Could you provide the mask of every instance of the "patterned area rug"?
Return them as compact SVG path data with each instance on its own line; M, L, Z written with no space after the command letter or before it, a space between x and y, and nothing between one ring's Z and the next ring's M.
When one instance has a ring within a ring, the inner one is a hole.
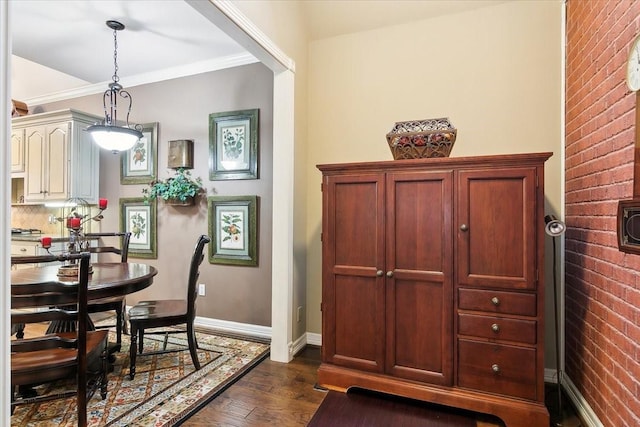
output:
M98 392L90 399L88 411L89 426L151 426L160 427L171 426L187 418L247 372L269 354L269 345L230 337L197 333L197 340L200 348L198 354L202 369L195 371L188 350L156 355L138 355L136 363L136 376L132 382L129 378L129 336L123 336L123 348L116 356L114 371L109 375L108 396L102 401ZM11 418L11 426L76 426L75 398L30 405L18 406ZM145 351L161 350L163 343L163 336L145 336ZM169 335L168 348L187 345L185 334ZM51 392L53 388L65 385L39 386L37 392ZM115 334L111 334L111 340L115 342Z

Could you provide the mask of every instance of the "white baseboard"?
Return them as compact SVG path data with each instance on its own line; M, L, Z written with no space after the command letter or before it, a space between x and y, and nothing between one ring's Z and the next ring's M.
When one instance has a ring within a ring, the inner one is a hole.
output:
M317 333L313 333L307 332L306 334L307 340L307 344L317 346L321 346L322 344L322 335Z
M585 427L603 427L603 425L587 402L578 390L573 382L565 375L562 376L562 388L571 401L578 415L585 423ZM545 369L544 378L545 376L545 383L552 383L557 384L557 371L554 369Z
M216 319L200 317L196 317L194 325L198 327L212 329L235 334L267 339L271 340L271 327L260 326ZM303 349L307 344L321 346L321 334L307 332L305 333L289 344L289 354L293 356Z
M200 327L214 329L230 333L255 337L266 339L271 339L271 327L247 324L223 320L200 317L196 317L194 324L196 327Z
M574 383L570 379L567 375L562 375L562 383L565 392L571 400L576 410L578 415L585 424L586 427L603 427L602 423L598 418L593 410L578 390Z
M303 334L297 339L289 346L291 356L294 356L299 352L305 347L307 343L306 334Z
M545 368L544 373L544 382L547 383L557 383L557 373L556 369L553 369Z

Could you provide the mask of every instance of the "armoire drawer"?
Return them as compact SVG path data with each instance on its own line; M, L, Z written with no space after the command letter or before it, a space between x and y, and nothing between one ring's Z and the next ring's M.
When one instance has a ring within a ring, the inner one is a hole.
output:
M536 316L536 294L530 293L499 291L479 289L471 289L461 288L458 294L459 299L458 304L458 309L483 311L495 313L521 315L528 316Z
M458 386L467 388L528 399L536 399L536 348L530 348L479 342L460 339L458 343Z
M467 314L458 314L458 333L462 335L466 335L490 339L491 340L501 340L512 341L527 344L536 344L536 321L532 320L512 319L493 316L487 316Z

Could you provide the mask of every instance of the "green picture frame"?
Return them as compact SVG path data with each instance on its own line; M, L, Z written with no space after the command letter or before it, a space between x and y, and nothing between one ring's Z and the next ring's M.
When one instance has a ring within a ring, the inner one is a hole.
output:
M258 136L259 118L259 109L251 109L209 114L209 177L210 181L224 180L258 179L259 175L258 166L259 140Z
M222 264L244 266L258 266L258 209L259 197L255 195L248 196L214 196L208 197L208 208L209 234L212 240L209 246L209 262L213 264Z
M129 246L128 258L138 258L157 259L157 201L145 202L143 198L119 198L120 224L120 230L124 232L130 231L132 233Z
M141 184L148 184L156 178L157 174L157 157L158 135L158 122L142 124L142 131L143 137L136 143L132 149L121 152L120 181L121 185Z

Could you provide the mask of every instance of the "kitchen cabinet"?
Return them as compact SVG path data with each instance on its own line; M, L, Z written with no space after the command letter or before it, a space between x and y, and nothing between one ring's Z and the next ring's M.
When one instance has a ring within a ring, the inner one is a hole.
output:
M24 138L25 134L25 130L21 128L22 129L12 129L11 134L11 169L12 177L21 175L25 171Z
M544 404L544 286L543 282L544 214L543 166L550 153L321 165L317 166L323 172L322 269L322 363L318 371L318 384L337 390L360 387L496 415L509 426L548 426L549 416Z
M47 255L48 252L43 248L39 241L25 241L21 242L11 241L11 256L30 256ZM51 253L61 253L64 249L64 242L54 242L50 249ZM30 268L34 266L25 264L23 265L12 265L11 268L14 269Z
M24 187L24 203L41 203L60 202L72 198L80 198L91 204L98 202L99 176L99 149L84 129L102 119L70 109L18 117L12 120L12 132L24 131L25 166Z

